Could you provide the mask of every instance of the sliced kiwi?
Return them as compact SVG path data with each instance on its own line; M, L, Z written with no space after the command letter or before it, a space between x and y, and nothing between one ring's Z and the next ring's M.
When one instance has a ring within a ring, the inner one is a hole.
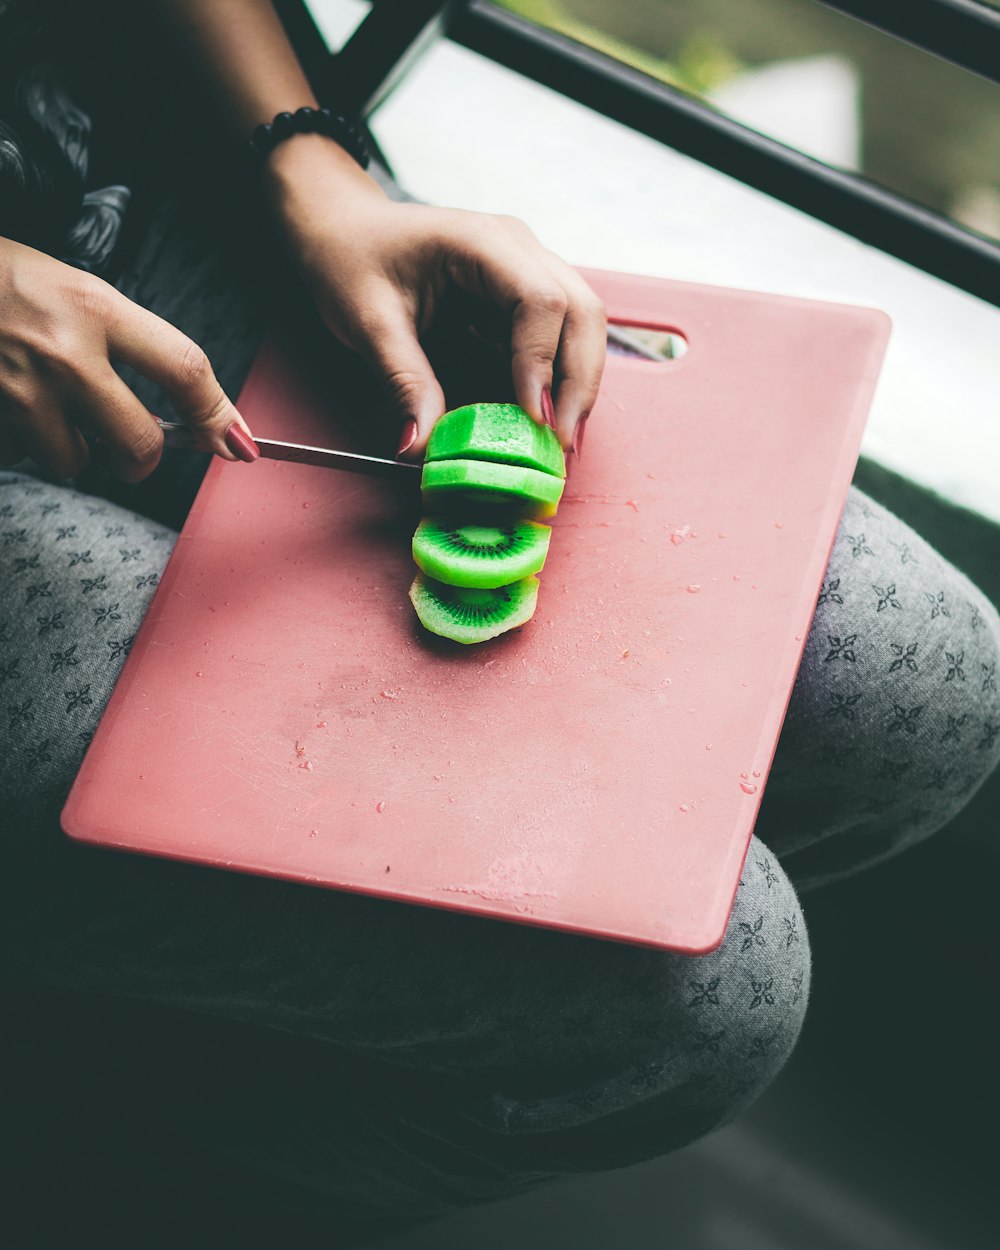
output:
M445 413L437 422L429 438L425 457L427 461L451 460L455 459L493 461L522 466L559 477L565 477L565 458L555 433L549 427L540 425L520 406L510 403L473 403Z
M551 535L550 527L531 521L516 521L495 525L451 523L445 519L424 518L416 529L412 547L414 560L421 570L438 581L458 586L489 588L498 587L539 572L544 565Z
M526 623L535 612L539 580L532 576L495 588L470 588L444 584L419 572L410 589L409 594L421 622L427 630L460 643L471 644L482 642Z
M565 484L562 478L525 467L484 461L455 459L424 463L421 481L423 501L429 512L461 508L469 520L478 519L478 513L503 508L509 515L534 519L543 519L554 515Z

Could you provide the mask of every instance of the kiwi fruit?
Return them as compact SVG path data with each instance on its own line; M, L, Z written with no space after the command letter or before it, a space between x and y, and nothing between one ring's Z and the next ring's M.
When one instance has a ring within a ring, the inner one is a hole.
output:
M452 525L447 519L423 518L414 535L412 547L414 561L422 571L438 581L457 586L495 588L539 572L544 565L551 535L550 528L532 521L514 520L485 525L458 522Z
M436 423L428 441L425 457L427 461L454 460L481 460L521 466L561 478L565 477L565 460L561 446L553 430L534 421L524 409L514 403L474 403L447 412Z
M442 583L419 572L410 589L409 595L421 623L430 632L463 644L480 643L526 623L535 612L539 582L536 577L530 576L496 588L462 587Z
M544 519L555 514L565 483L563 478L527 467L477 460L456 459L425 462L422 472L421 485L424 505L429 512L439 512L463 508L471 521L478 512L505 509L507 514L532 519Z

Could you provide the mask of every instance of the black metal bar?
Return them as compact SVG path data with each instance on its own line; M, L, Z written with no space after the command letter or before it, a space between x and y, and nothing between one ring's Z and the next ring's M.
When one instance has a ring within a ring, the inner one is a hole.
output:
M449 38L588 107L715 168L861 240L996 305L1000 305L1000 245L863 178L826 165L735 122L696 99L610 57L480 0L471 0L463 11L456 12L448 30Z
M995 82L1000 82L1000 11L975 0L817 0L822 4Z
M461 6L459 0L379 0L329 66L326 79L322 84L326 98L333 99L346 111L362 116L372 112L387 95L429 44L443 31L454 11Z

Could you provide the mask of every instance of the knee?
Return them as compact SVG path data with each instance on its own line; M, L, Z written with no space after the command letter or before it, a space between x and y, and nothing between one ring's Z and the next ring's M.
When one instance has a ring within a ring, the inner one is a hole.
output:
M554 1097L515 1098L494 1094L490 1114L494 1129L529 1142L536 1164L556 1170L585 1170L625 1166L678 1149L735 1118L767 1088L791 1054L803 1025L810 985L810 947L802 911L793 887L776 859L763 844L753 838L722 945L705 956L690 957L636 948L613 948L623 972L615 1005L617 1062L607 1062L604 1073ZM572 1070L572 1055L566 1055L566 1071Z
M0 611L0 686L7 708L7 737L0 740L0 781L5 793L33 805L42 794L62 799L118 675L171 548L171 532L105 501L16 472L0 474L0 513L4 518L0 558L0 574L11 588L5 611Z
M815 761L844 771L854 785L867 782L884 793L904 781L910 791L926 791L940 820L959 810L994 768L1000 755L1000 618L983 593L901 521L852 488L847 501L785 722Z

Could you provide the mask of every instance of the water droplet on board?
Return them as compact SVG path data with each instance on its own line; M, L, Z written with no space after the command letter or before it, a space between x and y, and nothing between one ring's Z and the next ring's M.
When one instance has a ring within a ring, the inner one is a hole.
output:
M304 509L308 509L310 507L310 503L308 501L304 501L302 504L302 508Z
M639 512L639 507L638 503L634 500L626 500L626 505L632 508L635 512Z
M761 774L758 770L753 770L752 774L755 778L759 778Z
M321 721L316 723L316 728L327 728L327 721Z
M318 835L318 830L313 829L309 831L309 838L314 838Z
M375 807L376 812L380 814L384 812L386 807L386 802L383 800L378 801Z
M776 529L782 529L783 527L783 522L777 521L773 523Z
M705 750L710 751L713 749L713 745L710 743L706 744L705 745Z
M752 795L756 793L757 789L756 785L747 781L740 781L740 788L746 795Z
M701 586L698 584L691 584L687 586L687 592L690 594L698 594L701 590Z
M198 670L200 671L196 671L195 676L198 677L202 677L203 675L202 671Z
M741 779L748 779L749 775L750 774L746 771L742 771L740 774Z
M724 539L728 536L726 532L719 531L721 532L718 532L718 538L720 539Z
M690 810L688 804L680 804L678 809L682 812L687 812Z

